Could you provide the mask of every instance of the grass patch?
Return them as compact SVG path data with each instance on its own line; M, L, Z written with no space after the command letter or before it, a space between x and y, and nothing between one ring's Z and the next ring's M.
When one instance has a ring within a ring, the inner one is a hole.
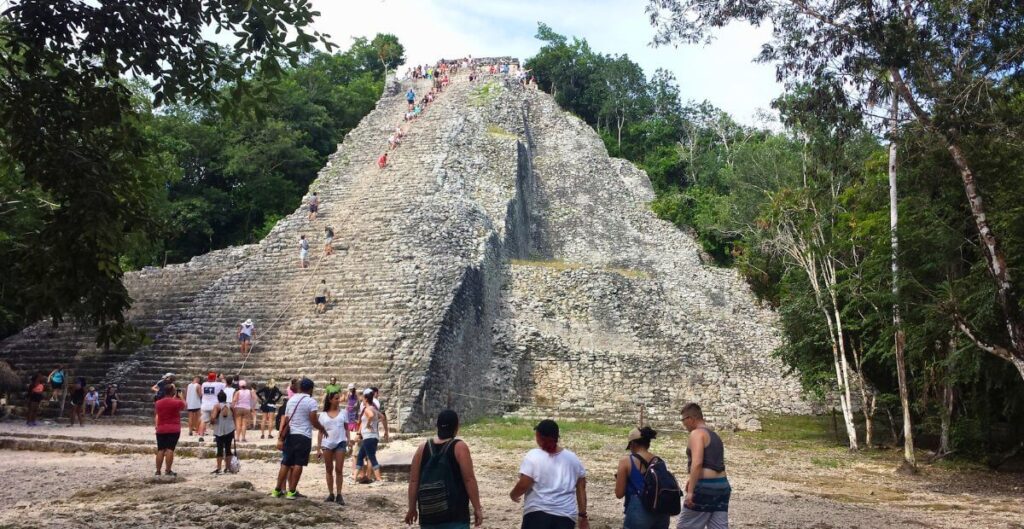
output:
M496 98L503 89L501 85L494 81L489 81L482 84L478 87L470 94L469 99L470 103L476 106L487 106Z
M833 458L819 457L811 457L810 461L814 465L819 467L835 469L843 465L841 463L838 459Z
M811 444L829 446L836 446L837 442L830 416L820 416L800 415L796 416L780 415L768 415L760 418L762 426L762 430L758 432L738 432L739 436L744 439L757 442L785 442L806 445ZM845 443L845 435L841 433L839 443Z
M534 433L532 428L540 421L528 419L508 417L491 417L480 419L465 426L461 430L465 435L503 441L510 446L518 447L521 442L523 447L533 446ZM604 436L623 436L628 433L629 427L622 425L609 425L591 421L584 421L562 420L559 424L561 435L570 436L574 434L588 434Z
M486 128L486 132L493 137L501 139L518 139L518 136L508 131L497 125L493 124L489 124Z
M651 276L645 271L625 268L611 267L599 267L589 266L582 263L569 262L555 259L531 259L527 260L519 259L511 259L510 264L518 266L526 266L541 267L559 271L589 269L591 270L609 272L631 279L647 279Z

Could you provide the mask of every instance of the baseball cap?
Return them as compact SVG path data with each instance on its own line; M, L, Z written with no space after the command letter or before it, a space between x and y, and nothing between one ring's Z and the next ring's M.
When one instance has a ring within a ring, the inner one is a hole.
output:
M373 390L370 388L365 388L362 393L364 396L367 395L371 395L373 394Z
M348 390L352 390L356 388L355 384L353 383L349 383L348 386Z
M543 420L535 426L534 431L542 436L557 439L559 438L559 428L556 422L550 419Z
M436 426L440 429L443 428L452 428L458 424L458 416L456 412L447 408L438 414Z
M304 391L308 391L314 389L314 382L310 379L303 377L300 382L300 389Z
M216 381L217 376L215 372L209 372L207 376L207 380L211 382Z
M174 373L169 372L165 374L163 378L169 378L174 377Z
M627 439L627 443L626 450L629 450L630 444L634 441L642 438L642 434L638 428L633 428L629 433Z

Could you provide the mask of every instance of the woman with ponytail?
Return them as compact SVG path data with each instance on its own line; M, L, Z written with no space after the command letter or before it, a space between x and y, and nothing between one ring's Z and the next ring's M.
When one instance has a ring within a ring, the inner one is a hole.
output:
M555 421L547 419L540 422L534 429L538 447L529 451L521 464L519 479L510 493L511 499L516 502L525 495L521 529L574 529L578 522L580 529L589 529L587 506L585 469L575 454L559 445L559 428Z
M624 515L623 529L669 529L670 515L650 511L643 505L640 496L644 488L645 473L656 456L650 452L651 441L656 438L657 432L648 426L641 429L634 428L629 434L627 448L630 453L620 460L615 477L615 498L624 498Z

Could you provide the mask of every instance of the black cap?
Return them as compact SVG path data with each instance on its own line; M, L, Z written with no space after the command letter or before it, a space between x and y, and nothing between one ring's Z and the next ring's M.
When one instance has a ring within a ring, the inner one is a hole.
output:
M314 382L310 379L306 378L302 378L300 382L300 389L303 391L309 391L313 390L314 386Z
M559 428L556 422L550 419L543 420L535 426L534 431L542 435L540 436L558 439L559 437Z
M439 437L444 438L449 438L454 436L456 428L458 427L459 422L459 418L456 412L447 408L438 414L436 425Z

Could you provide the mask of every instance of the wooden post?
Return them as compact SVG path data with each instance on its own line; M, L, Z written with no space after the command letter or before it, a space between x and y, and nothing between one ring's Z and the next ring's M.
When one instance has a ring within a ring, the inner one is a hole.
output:
M638 404L639 414L638 421L638 425L637 427L642 429L645 425L645 419L646 421L645 412L645 407L643 403Z
M397 405L396 408L396 430L400 432L401 430L401 410L402 388L404 375L401 375L398 381L396 396Z

